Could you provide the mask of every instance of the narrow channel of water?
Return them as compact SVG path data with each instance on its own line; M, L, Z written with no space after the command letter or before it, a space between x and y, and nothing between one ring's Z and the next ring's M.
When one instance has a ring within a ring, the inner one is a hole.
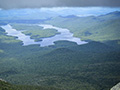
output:
M40 44L41 47L49 46L50 45L54 45L55 40L56 41L65 40L75 42L79 45L88 43L84 41L79 40L81 39L79 38L73 37L73 34L71 33L70 32L68 29L66 29L55 27L51 25L48 25L42 24L38 26L43 27L43 29L55 29L59 32L61 33L56 35L52 37L50 37L42 38L42 41L36 42L35 43L34 39L31 39L30 36L24 34L20 31L16 31L18 30L12 28L12 26L8 24L9 25L1 26L7 33L8 34L6 35L13 36L19 37L17 38L23 42L23 45Z
M17 39L22 41L23 42L23 46L34 44L39 44L39 43L34 41L34 39L31 39L30 36L24 34L20 31L18 31L15 29L13 29L11 25L8 24L4 26L1 26L6 32L8 36L13 36L17 37Z
M88 43L84 41L79 40L81 39L79 38L73 37L73 34L67 29L66 29L55 27L51 25L38 25L44 28L42 29L55 29L59 32L61 33L59 34L58 34L52 37L45 38L44 37L40 43L42 47L52 45L54 45L55 40L56 41L65 40L75 42L79 45Z

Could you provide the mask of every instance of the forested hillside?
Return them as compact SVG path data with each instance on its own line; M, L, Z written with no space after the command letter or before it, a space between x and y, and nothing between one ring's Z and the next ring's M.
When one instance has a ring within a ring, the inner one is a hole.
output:
M88 41L88 43L83 45L77 45L76 43L67 41L59 41L55 42L55 45L48 46L44 47L40 47L39 45L34 45L22 46L22 42L18 40L16 40L16 37L8 36L7 36L5 32L1 27L0 30L0 78L4 79L7 82L1 81L0 82L0 89L13 90L49 90L60 90L58 89L65 90L109 90L120 81L120 43L119 30L120 26L119 23L120 19L119 12L114 12L109 14L96 17L83 17L85 18L75 16L61 17L54 18L49 21L43 23L49 23L54 25L60 27L68 28L76 36ZM6 21L7 25L10 21ZM1 25L5 24L5 23L1 22ZM31 28L33 31L32 27L27 27L30 29Z
M22 85L14 85L2 80L0 80L0 90L61 90L59 89L51 87L48 87L36 86Z
M61 27L67 28L68 29L75 34L74 35L74 36L79 37L83 40L89 40L100 41L115 40L119 40L120 38L120 12L116 11L117 12L113 12L105 15L97 16L82 17L72 16L74 15L70 16L63 17L61 16L52 18L52 19L48 21L46 22L56 26Z

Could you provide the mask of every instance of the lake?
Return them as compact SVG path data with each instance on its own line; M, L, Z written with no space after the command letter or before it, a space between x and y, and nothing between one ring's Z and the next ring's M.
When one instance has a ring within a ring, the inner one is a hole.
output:
M50 25L43 24L37 25L44 28L42 29L55 29L61 34L54 35L56 36L42 38L42 41L36 42L35 41L35 40L30 38L30 36L24 34L20 31L17 31L15 28L14 30L10 24L8 24L4 26L1 26L7 33L8 36L13 36L17 37L17 39L22 41L23 42L23 46L34 44L40 44L41 47L49 46L50 45L54 45L54 42L57 41L65 40L68 41L75 42L79 45L88 43L87 42L83 41L80 40L80 38L74 37L72 33L67 29L57 27Z

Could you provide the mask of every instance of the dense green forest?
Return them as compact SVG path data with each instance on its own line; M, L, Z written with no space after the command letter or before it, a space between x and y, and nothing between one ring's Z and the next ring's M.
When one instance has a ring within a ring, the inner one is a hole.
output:
M83 40L91 40L98 41L115 40L119 40L120 38L120 31L119 33L120 25L120 12L116 11L117 12L113 12L105 15L97 16L82 17L78 17L73 15L64 17L61 16L52 18L51 20L45 22L59 27L61 27L66 28L70 30L73 34L74 32L74 36L79 37Z
M41 39L42 38L47 37L51 37L57 34L60 34L56 31L58 30L52 29L44 29L41 27L35 24L21 24L15 23L11 23L12 27L17 30L22 31L22 33L24 33L26 35L30 35L32 39L35 39L35 41L40 41Z
M58 89L65 90L109 90L120 81L120 47L119 20L119 16L118 12L114 12L114 15L113 13L97 17L87 17L83 18L73 17L68 19L68 17L58 17L61 19L55 21L51 20L44 22L45 23L51 23L54 25L67 28L73 32L75 36L80 37L84 40L88 40L89 43L82 45L77 45L76 43L67 41L59 41L55 42L55 45L53 45L45 47L41 47L37 45L22 46L22 42L18 40L16 40L16 37L7 36L5 32L1 27L0 30L0 78L8 82L0 81L0 90L55 90L60 90ZM66 20L66 24L64 23L65 21L63 20ZM1 24L5 24L2 21ZM75 25L71 25L72 22ZM80 19L84 22L79 21ZM81 25L82 23L86 25ZM9 21L7 22L5 23L9 23ZM115 14L117 13L118 15ZM115 17L113 16L116 15ZM86 36L85 34L86 31ZM96 34L97 31L97 36ZM103 37L104 39L101 38Z
M14 85L9 83L5 81L0 80L0 90L61 90L56 88L50 87L35 86L23 85Z

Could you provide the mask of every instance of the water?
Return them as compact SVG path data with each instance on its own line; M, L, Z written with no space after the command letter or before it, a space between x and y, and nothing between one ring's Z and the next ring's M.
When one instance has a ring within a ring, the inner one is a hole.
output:
M61 33L59 34L58 34L52 37L45 38L44 37L40 43L42 47L52 45L54 45L55 40L56 41L65 40L69 41L76 42L78 45L88 43L84 41L79 40L81 39L79 38L73 37L73 34L71 33L70 32L68 29L66 29L55 27L51 25L38 25L44 28L42 29L55 29L59 32Z
M88 43L84 41L79 40L81 39L79 38L73 37L73 34L67 29L60 28L52 26L53 25L48 25L44 24L38 25L41 27L43 27L43 29L55 29L61 34L54 35L56 36L43 38L42 37L42 41L36 42L35 43L34 39L31 39L30 36L28 36L24 34L20 31L16 31L18 30L12 28L12 26L8 24L9 25L1 26L8 34L6 35L13 36L19 37L17 38L22 41L24 46L27 45L36 44L40 44L41 47L49 46L50 45L54 45L55 40L56 41L65 40L75 42L79 45Z
M26 45L37 44L39 43L37 42L35 42L34 39L31 39L30 36L28 36L24 34L20 31L16 31L18 30L12 28L12 26L8 24L9 25L1 26L5 31L6 31L8 36L16 36L18 40L21 40L22 41L24 46Z

